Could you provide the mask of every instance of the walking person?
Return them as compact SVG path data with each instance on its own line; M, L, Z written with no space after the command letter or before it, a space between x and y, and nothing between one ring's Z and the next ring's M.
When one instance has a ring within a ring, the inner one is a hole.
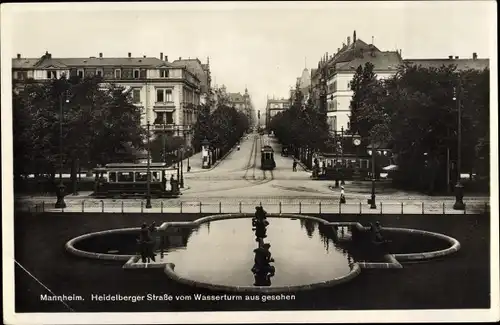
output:
M293 165L293 172L296 172L297 170L297 162L294 158Z
M344 187L345 186L341 186L340 201L341 204L345 204L346 202Z

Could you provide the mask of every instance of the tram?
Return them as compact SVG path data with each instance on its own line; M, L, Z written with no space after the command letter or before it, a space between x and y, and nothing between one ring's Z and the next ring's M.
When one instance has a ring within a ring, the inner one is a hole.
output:
M276 166L274 158L274 152L271 146L267 145L266 145L262 147L261 154L261 169L264 170L271 170L275 168Z
M147 193L147 174L148 167L146 163L110 163L103 167L94 169L95 177L95 187L94 196L100 198L145 196ZM150 163L149 169L150 173L150 193L152 198L168 198L179 197L180 193L179 188L178 181L174 178L177 173L177 169L173 167L167 167L165 163Z

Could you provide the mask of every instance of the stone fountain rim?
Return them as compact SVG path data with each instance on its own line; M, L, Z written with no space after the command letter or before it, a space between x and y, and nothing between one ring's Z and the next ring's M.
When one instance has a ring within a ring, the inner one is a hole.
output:
M416 229L388 227L381 228L390 231L425 235L437 238L448 242L451 246L445 249L437 251L413 253L401 254L388 254L394 257L396 263L400 262L411 261L426 260L451 254L457 252L461 247L459 242L455 238L439 233ZM127 233L139 231L141 227L134 227L132 228L119 228L83 234L68 241L65 245L65 249L69 252L77 256L88 258L104 260L127 261L138 255L126 255L92 252L80 250L74 247L75 243L89 238L116 233ZM193 221L177 222L164 222L158 228L158 230L165 230L171 226L175 226L196 227L203 223L219 220L250 218L255 215L249 213L221 214L206 216ZM266 217L279 218L293 218L311 220L316 221L328 226L341 226L350 225L362 230L369 229L358 222L330 222L324 219L308 215L292 214L271 214ZM371 263L359 262L363 268L391 268L390 263ZM376 264L384 264L377 267Z

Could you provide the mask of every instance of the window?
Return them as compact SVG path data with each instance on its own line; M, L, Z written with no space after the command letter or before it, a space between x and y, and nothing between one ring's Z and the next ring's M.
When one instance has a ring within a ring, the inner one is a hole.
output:
M140 70L138 69L134 69L133 74L133 78L135 79L139 79L140 75Z
M173 118L173 112L167 112L166 115L166 123L168 124L172 124L174 123Z
M110 172L109 175L109 182L116 182L117 173L115 172Z
M79 78L83 78L84 76L84 70L82 69L78 69L77 72L77 74Z
M99 68L96 70L96 75L99 77L103 77L103 69Z
M164 113L156 113L156 118L154 122L154 124L163 124L164 120Z
M162 89L157 89L157 100L155 101L160 102L164 102L164 90Z
M18 71L14 72L14 78L16 79L23 80L28 78L28 73L25 71Z
M121 79L121 69L115 69L114 72L114 78L117 79Z
M140 89L133 89L132 94L133 103L139 103L141 102Z
M145 172L135 172L135 181L138 182L143 182L147 181L147 173Z
M117 179L118 182L133 182L133 172L118 172L117 175L118 176Z
M157 89L156 93L157 97L156 98L156 102L161 102L159 103L168 102L172 102L172 90L170 89Z
M53 70L47 70L47 79L57 79L57 71Z
M161 69L160 72L160 78L168 78L169 76L169 70L165 69Z

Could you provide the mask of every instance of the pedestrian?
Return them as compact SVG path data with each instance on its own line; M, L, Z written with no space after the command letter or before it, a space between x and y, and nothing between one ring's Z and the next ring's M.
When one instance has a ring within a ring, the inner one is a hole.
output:
M341 204L345 204L346 202L345 194L344 190L344 186L341 186L340 202Z
M293 165L293 172L296 172L297 170L297 162L294 158Z

